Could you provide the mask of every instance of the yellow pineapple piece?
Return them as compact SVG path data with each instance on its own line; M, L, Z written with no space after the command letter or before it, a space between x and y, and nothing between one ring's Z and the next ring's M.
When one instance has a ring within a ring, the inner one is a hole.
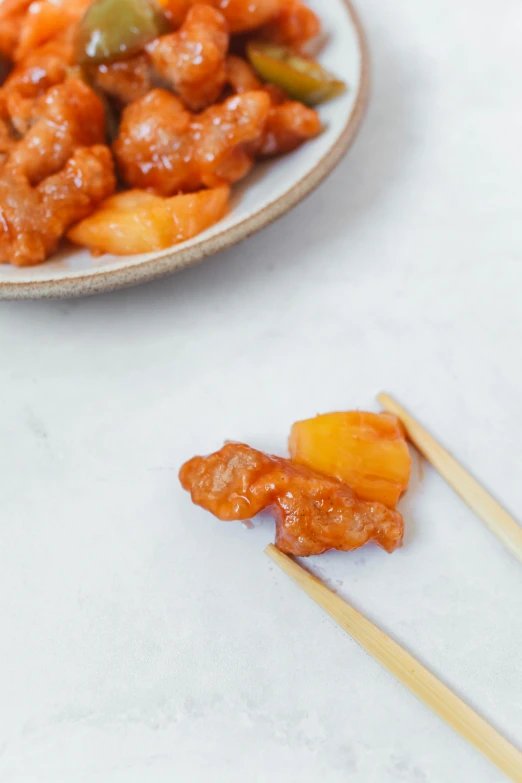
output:
M361 499L379 501L393 509L407 487L410 475L411 461L402 426L396 417L387 413L378 414L358 411L325 414L306 420L297 422L293 425L289 440L290 455L293 460L328 475L337 477L351 487Z
M74 226L68 233L68 238L77 244L86 246L96 253L111 253L117 255L144 253L161 250L195 236L222 218L227 213L230 188L224 186L194 193L178 195L167 198L154 195L146 191L134 190L115 195L103 202L94 213Z

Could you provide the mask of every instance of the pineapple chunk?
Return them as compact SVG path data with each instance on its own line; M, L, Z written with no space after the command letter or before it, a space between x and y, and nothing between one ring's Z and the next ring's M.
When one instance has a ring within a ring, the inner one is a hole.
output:
M68 238L77 244L86 246L96 253L111 253L117 255L144 253L161 250L193 237L222 218L227 212L230 189L225 186L188 194L178 195L167 198L154 195L146 191L134 190L115 195L103 202L97 211L74 226L68 233Z
M407 487L410 474L411 461L402 426L396 417L387 413L379 414L353 411L326 414L295 423L292 428L289 441L290 456L293 460L328 475L335 476L350 486L361 499L380 502L393 509Z

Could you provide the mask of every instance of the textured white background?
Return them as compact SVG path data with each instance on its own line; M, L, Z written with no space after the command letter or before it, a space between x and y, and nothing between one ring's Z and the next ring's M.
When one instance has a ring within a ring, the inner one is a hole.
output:
M222 525L191 506L175 480L178 466L189 455L214 449L228 436L283 453L290 422L321 410L371 405L382 386L397 393L517 515L522 516L521 342L522 234L522 112L520 103L522 6L519 0L418 3L411 0L367 0L360 8L374 55L374 93L367 121L348 158L323 187L287 217L247 243L184 274L141 288L85 301L1 304L0 312L0 781L12 783L286 782L371 783L500 783L502 776L397 684L269 563L262 550L273 534L268 522L249 532L240 525ZM374 549L316 559L311 567L443 678L511 739L522 745L522 570L433 472L416 464L414 485L404 508L408 530L404 549L391 556Z

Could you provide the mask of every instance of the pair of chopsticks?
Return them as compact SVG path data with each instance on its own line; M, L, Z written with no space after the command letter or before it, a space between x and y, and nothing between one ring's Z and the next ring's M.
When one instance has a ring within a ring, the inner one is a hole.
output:
M268 556L283 570L350 635L385 668L452 728L482 753L514 782L522 783L522 753L475 712L403 648L293 560L270 544L265 551ZM395 401L388 394L380 394L378 400L386 411L393 413L401 420L411 441L488 527L517 558L522 561L522 529L515 521L464 468Z

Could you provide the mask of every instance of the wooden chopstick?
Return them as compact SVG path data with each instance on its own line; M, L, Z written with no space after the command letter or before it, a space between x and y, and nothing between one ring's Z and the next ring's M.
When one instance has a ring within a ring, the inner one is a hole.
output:
M461 466L451 454L447 451L403 408L389 394L381 393L377 399L385 410L396 415L402 422L411 441L424 456L476 514L518 560L522 562L522 528L504 508Z
M289 557L281 552L272 544L265 549L266 554L371 655L452 728L481 752L514 782L522 783L522 753L510 743L406 651L383 632Z

